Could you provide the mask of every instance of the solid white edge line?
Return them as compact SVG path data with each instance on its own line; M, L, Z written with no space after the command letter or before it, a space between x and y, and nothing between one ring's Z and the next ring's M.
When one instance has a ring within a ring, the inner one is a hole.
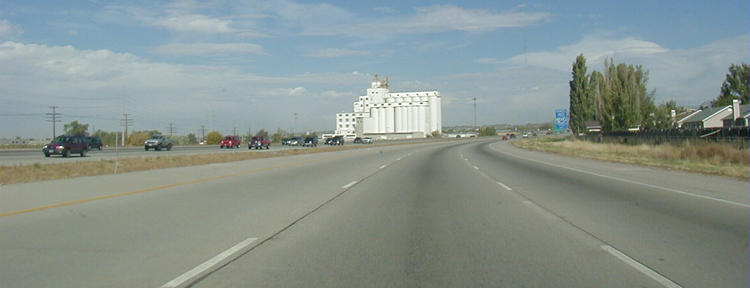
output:
M188 284L201 277L205 276L210 269L217 266L223 261L227 259L234 254L248 246L258 239L256 238L248 238L225 251L176 278L161 286L161 288L171 288L184 287L180 285Z
M387 167L389 165L384 165L379 168L382 169L383 169Z
M353 181L343 186L342 189L347 189L355 185L358 181Z
M691 193L669 188L659 186L620 178L583 170L578 169L561 165L554 164L540 161L519 156L508 153L492 148L494 150L500 153L525 160L547 165L566 169L571 170L578 172L596 176L620 181L633 184L641 185L647 187L659 189L685 195L709 200L745 207L750 208L750 205L723 199Z
M601 248L643 273L666 287L671 288L683 288L681 286L651 269L633 259L627 255L616 249L608 245L602 245Z

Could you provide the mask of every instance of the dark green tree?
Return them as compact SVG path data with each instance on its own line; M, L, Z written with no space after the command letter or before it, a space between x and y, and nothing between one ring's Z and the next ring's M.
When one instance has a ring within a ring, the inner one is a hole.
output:
M721 92L717 99L716 99L711 102L711 107L718 107L731 105L733 100L740 100L742 105L749 104L750 102L750 65L743 63L739 65L732 64L729 68L729 72L721 87Z
M268 138L268 134L270 134L264 129L262 129L257 132L259 133L255 133L257 134L253 136L263 136L267 138Z
M675 114L679 113L685 110L685 108L677 107L677 103L673 100L669 100L671 101L664 102L657 106L644 125L644 129L665 129L674 128L674 120L672 116L672 111L675 111Z
M65 134L72 135L83 135L88 136L88 124L82 124L77 121L72 121L72 122L68 124L64 124L64 128Z
M108 132L100 130L98 130L91 134L94 136L99 137L102 141L103 145L108 146L114 147L115 145L115 141L117 141L118 145L122 146L121 139L116 139L117 135L118 136L118 132ZM120 134L119 134L120 137L122 135Z
M648 81L648 71L643 70L642 66L635 66L622 63L615 65L612 59L607 59L605 62L605 71L601 81L598 86L598 93L600 93L601 104L601 115L600 120L604 131L623 131L632 128L641 127L645 127L646 122L651 121L652 114L656 109L653 99L654 92L647 92L646 85Z
M189 133L187 136L187 144L191 145L196 144L198 143L196 135L193 133Z
M497 136L496 129L492 126L485 126L479 130L479 135L477 135L481 137L488 136Z
M568 82L570 87L569 96L570 105L569 110L569 127L575 133L586 132L585 121L595 119L593 96L589 87L589 77L587 74L586 58L582 54L578 56L573 64L572 75L572 80Z

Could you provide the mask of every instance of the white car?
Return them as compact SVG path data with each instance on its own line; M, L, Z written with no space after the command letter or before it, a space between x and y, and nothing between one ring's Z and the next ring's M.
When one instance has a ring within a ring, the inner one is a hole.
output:
M371 144L373 143L373 139L370 137L363 137L362 140L362 144Z

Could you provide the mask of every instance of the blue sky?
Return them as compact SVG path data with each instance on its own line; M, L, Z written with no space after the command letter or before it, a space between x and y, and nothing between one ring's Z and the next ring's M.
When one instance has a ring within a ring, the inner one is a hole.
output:
M474 125L473 97L477 97L477 124L552 122L555 109L568 108L568 83L576 55L585 55L589 70L603 71L604 58L613 58L616 63L640 65L649 72L648 90L655 90L656 103L675 99L679 105L694 107L716 98L729 65L748 62L748 1L322 1L70 1L0 0L0 138L52 136L52 124L46 116L54 105L61 116L57 129L59 135L63 124L77 121L105 131L120 130L124 113L133 121L130 130L166 130L171 124L177 134L199 133L201 128L227 133L284 129L298 132L333 130L335 113L351 111L353 102L364 93L374 75L388 76L391 92L438 91L442 94L443 125Z

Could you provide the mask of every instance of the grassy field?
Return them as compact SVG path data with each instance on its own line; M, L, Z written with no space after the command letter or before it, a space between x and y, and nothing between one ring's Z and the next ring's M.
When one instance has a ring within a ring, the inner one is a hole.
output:
M544 137L514 141L513 145L521 148L530 149L566 155L608 161L633 164L670 169L677 169L692 172L715 175L719 175L733 178L750 179L750 151L746 149L739 149L728 144L693 144L687 141L681 145L634 145L594 143L561 137Z
M523 139L511 142L517 147L593 159L689 171L699 173L718 175L741 179L748 179L750 175L748 165L750 161L750 152L746 148L741 150L725 144L699 145L684 144L679 146L667 145L649 146L645 145L635 146L611 144L600 144L557 137L543 137L540 138ZM113 160L90 161L52 164L41 164L9 166L0 166L0 185L5 185L38 181L111 174L116 170L120 173L199 165L313 153L375 147L395 144L378 144L374 145L355 145L328 147L323 147L316 149L302 149L280 150L261 153L224 153L197 155L162 156L138 158L122 158L117 163Z

